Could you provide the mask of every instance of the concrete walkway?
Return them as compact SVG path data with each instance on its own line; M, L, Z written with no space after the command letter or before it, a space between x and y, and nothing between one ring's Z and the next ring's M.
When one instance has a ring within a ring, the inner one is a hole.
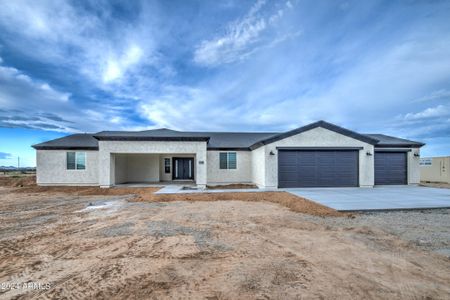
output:
M164 187L153 194L178 194L201 193L225 193L248 192L261 192L274 191L278 191L280 190L275 188L269 189L256 189L258 188L250 189L204 189L193 187L187 187L183 185L169 185Z
M283 189L295 195L309 199L337 210L344 211L377 210L404 209L437 208L450 208L450 189L415 186L381 186L373 188L311 188Z

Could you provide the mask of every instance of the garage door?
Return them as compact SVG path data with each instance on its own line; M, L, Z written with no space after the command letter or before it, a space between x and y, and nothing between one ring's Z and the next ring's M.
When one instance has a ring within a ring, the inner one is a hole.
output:
M358 150L279 150L278 169L279 187L353 187L358 186Z
M407 167L406 152L375 152L375 185L402 185L407 184Z

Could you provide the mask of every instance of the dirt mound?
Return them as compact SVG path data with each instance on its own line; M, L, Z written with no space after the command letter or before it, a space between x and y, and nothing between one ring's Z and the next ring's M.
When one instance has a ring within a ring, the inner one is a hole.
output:
M210 189L214 190L217 189L255 189L259 188L255 185L253 184L229 184L225 185L216 185L212 186L208 185L207 188Z
M135 195L129 201L162 202L185 201L215 201L232 200L256 202L270 202L279 204L290 209L295 212L304 213L319 216L332 216L339 217L352 215L346 213L342 213L330 208L286 192L252 192L210 193L169 194L157 195L153 193L161 188L156 187L136 188L131 187L127 188L110 188L88 187L69 187L65 186L57 187L31 186L22 188L15 190L19 193L62 193L81 196L96 195Z
M0 186L11 187L20 187L35 186L36 184L36 176L22 176L18 175L16 176L0 176Z
M296 212L309 214L317 216L336 216L334 217L350 216L350 214L342 213L330 208L300 197L291 194L286 192L233 192L229 193L202 193L180 194L173 194L153 195L149 198L147 194L137 196L134 200L141 201L161 201L165 202L174 201L228 201L233 200L255 202L269 202L276 203Z

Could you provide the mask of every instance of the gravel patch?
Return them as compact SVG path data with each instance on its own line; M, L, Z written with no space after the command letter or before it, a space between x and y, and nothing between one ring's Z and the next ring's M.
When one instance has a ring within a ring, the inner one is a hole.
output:
M450 257L450 209L429 209L425 210L413 210L381 212L368 212L359 214L352 218L323 218L306 215L301 216L310 221L332 227L344 228L348 228L364 226L370 227L376 227L384 231L398 236L403 239L411 242L421 248L425 250L433 251L444 255Z

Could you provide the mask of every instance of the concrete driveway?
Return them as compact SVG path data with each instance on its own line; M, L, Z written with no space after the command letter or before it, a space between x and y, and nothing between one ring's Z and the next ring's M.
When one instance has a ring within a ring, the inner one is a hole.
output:
M314 201L335 209L343 211L372 210L403 209L430 208L446 208L450 207L450 189L415 186L380 186L373 188L309 188L283 189L291 193Z

